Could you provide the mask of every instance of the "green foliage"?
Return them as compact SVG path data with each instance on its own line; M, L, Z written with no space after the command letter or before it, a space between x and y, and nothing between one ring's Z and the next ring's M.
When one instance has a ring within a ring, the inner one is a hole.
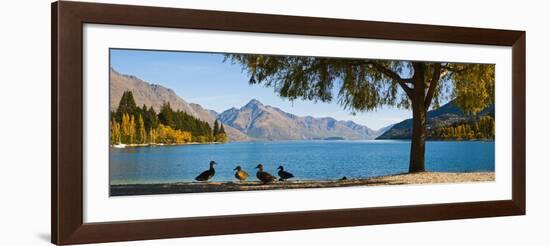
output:
M217 135L219 132L219 125L217 120L215 120L214 124L213 135Z
M213 137L214 135L214 141L219 142L226 142L228 141L227 137L223 124L218 124L218 123L217 119L214 124ZM220 125L222 126L219 126Z
M174 112L171 108L170 103L164 103L161 107L158 117L160 123L166 125L166 126L175 127L174 116Z
M155 129L157 128L159 124L159 120L157 115L153 108L151 107L150 106L147 110L145 105L143 105L142 112L144 120L145 128L146 129Z
M407 99L397 93L397 83L379 73L373 72L373 68L367 64L365 60L353 59L303 57L258 55L228 55L225 59L230 59L235 63L243 65L243 69L247 71L250 76L249 83L254 84L263 84L274 89L279 96L292 100L299 99L326 102L330 102L337 97L340 104L347 109L361 111L373 110L382 105L395 103L398 98L400 102ZM405 64L400 62L388 64L398 70L402 70ZM337 90L337 95L334 95L335 90Z
M292 100L299 99L326 102L330 102L336 99L343 108L353 112L374 110L385 105L409 108L413 99L411 95L416 83L424 83L425 95L432 94L426 97L426 109L432 106L437 108L442 100L456 97L459 106L468 113L475 114L494 101L494 64L468 64L378 60L289 56L232 54L226 55L225 59L241 65L250 77L249 84L262 84L267 87L272 87L279 96ZM415 74L415 64L423 68L422 75ZM432 93L428 91L433 83Z
M189 131L195 136L205 136L206 141L211 141L213 133L211 128L209 124L194 117L182 111L174 111L171 107L169 103L165 103L161 108L161 111L158 116L158 122L166 126L169 126L177 130L182 130Z
M449 64L448 66L453 72L449 73L444 77L447 79L453 81L453 97L456 98L455 103L466 112L474 115L481 111L488 105L494 103L494 96L495 66L487 64Z
M137 107L133 97L133 95L131 91L125 91L122 96L117 110L116 113L117 120L119 121L121 120L123 115L126 114L130 115L134 115L136 112Z
M159 114L157 115L154 109L145 105L140 108L135 106L136 105L131 92L126 90L121 98L121 102L116 112L111 112L112 116L110 124L110 144L116 144L120 143L129 144L142 144L155 143L174 144L194 142L199 142L203 143L210 142L227 142L227 136L223 127L220 130L218 121L215 122L215 126L217 134L215 134L209 124L182 111L174 111L168 103L163 104Z

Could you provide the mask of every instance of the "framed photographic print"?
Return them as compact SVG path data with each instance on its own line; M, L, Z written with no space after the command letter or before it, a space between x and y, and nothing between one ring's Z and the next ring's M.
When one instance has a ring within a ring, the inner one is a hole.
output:
M52 243L71 244L379 224L516 215L525 215L525 31L516 31L228 12L74 2L52 3Z

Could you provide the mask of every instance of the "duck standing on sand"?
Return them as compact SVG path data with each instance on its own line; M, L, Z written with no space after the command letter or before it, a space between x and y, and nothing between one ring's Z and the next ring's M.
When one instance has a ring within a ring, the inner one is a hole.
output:
M249 175L246 171L242 170L241 166L235 166L237 167L233 170L236 170L235 177L237 179L240 181L243 181L247 179Z
M212 178L215 174L215 170L213 166L218 163L214 162L216 161L210 161L210 166L209 170L207 170L198 175L195 179L197 181L207 181Z
M268 173L264 171L263 170L263 166L264 165L260 164L255 168L259 169L256 174L256 177L264 184L273 182L277 179L275 177Z
M279 181L286 181L286 180L294 177L294 175L292 173L285 171L283 166L279 166L278 169L278 176L280 177Z

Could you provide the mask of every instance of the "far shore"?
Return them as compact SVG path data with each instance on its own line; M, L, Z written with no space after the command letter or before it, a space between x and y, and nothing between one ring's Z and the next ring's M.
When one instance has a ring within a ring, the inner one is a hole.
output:
M129 147L147 147L166 146L170 146L189 145L193 145L212 144L224 144L221 142L188 142L186 143L156 143L136 144L123 144L124 146L124 148ZM110 147L114 148L118 148L114 145L110 145Z
M218 144L231 143L263 142L286 141L305 141L303 140L248 140L244 141L239 141L217 142L199 142L177 143L157 143L135 144L124 144L124 147L147 147L170 146L194 145ZM475 142L475 141L486 142L494 142L494 139L427 139L427 141L440 142L466 141L470 141ZM324 140L325 141L350 141L347 139L340 139L336 140L330 139L309 139L312 141ZM395 140L410 141L410 139L370 139L373 140ZM110 145L111 148L118 148L114 145Z
M144 184L118 184L110 186L110 196L139 195L164 194L191 193L212 192L235 191L270 190L310 188L319 188L338 187L361 186L400 185L416 184L455 183L487 182L495 180L495 172L471 172L465 173L443 172L420 172L422 173L400 174L362 179L330 180L307 180L281 181L268 184L263 184L258 181L251 181L239 182L235 181L225 182L186 182L166 183Z

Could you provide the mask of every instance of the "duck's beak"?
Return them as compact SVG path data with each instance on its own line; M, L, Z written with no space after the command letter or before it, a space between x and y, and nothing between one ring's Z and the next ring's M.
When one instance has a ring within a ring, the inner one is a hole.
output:
M237 166L236 168L232 169L234 170L238 170Z

